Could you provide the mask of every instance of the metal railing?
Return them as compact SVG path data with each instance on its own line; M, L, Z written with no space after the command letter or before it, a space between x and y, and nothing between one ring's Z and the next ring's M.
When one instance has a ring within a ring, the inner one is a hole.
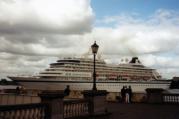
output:
M175 94L163 93L163 102L166 103L179 103L179 94Z
M90 99L83 99L79 100L75 100L65 101L63 102L64 110L64 119L78 117L88 116L90 113L90 103L91 103Z
M49 119L49 104L47 103L35 103L31 104L27 104L13 105L0 106L0 119Z

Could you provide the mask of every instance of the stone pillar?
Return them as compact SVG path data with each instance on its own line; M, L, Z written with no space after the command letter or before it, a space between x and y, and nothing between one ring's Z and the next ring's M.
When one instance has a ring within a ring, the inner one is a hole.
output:
M44 103L49 103L49 112L47 112L49 116L49 119L63 119L63 99L65 95L63 92L55 91L44 91L40 94L37 95L41 97L41 102Z
M162 103L163 102L162 98L162 94L163 90L162 88L149 88L145 89L147 93L147 103Z
M90 108L89 110L90 114L90 115L94 115L105 114L107 113L107 102L106 97L108 93L108 92L105 91L107 90L86 90L81 93L83 94L85 99L91 99Z

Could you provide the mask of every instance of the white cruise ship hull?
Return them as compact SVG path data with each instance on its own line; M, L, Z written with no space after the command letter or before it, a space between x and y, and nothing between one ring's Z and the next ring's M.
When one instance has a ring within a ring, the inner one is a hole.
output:
M70 85L70 89L74 91L92 90L93 84L93 82L92 81L84 80L67 80L53 79L35 78L31 77L33 78L26 77L28 78L20 77L7 77L18 83L22 85L27 89L31 89L48 90L65 90L66 86L69 85ZM96 84L97 89L100 90L106 90L109 92L120 92L123 86L131 86L133 92L145 92L145 89L148 88L158 88L169 89L170 83L171 82L163 82L154 81L148 82L140 81L142 82L132 81L128 82L124 81L97 81Z

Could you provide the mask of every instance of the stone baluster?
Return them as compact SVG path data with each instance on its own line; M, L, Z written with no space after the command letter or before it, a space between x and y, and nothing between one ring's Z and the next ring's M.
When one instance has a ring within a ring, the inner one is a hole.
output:
M9 115L9 111L4 111L4 119L7 119Z
M88 111L88 102L86 102L85 105L85 114L88 115L89 114Z
M73 104L72 109L72 115L74 118L76 114L74 113L76 112L75 109L77 104Z
M72 107L73 109L73 104L70 104L69 107L69 117L70 117L74 116L71 114L73 114L72 110L73 112Z
M24 115L24 110L20 110L20 115L19 119L23 119Z
M14 119L19 119L19 110L15 110L15 114Z
M84 103L84 115L88 114L87 113L86 107L86 103Z
M75 106L75 116L79 116L78 107L79 109L79 105L78 102Z
M13 112L15 111L9 111L9 119L13 119Z
M29 113L29 109L25 109L24 114L24 119L28 119Z
M67 107L67 118L69 118L70 114L70 104L68 104Z
M37 118L40 119L41 119L41 117L42 113L41 115L42 108L39 108L38 111Z
M28 118L30 119L34 119L33 118L34 109L29 109L29 114Z
M80 117L81 115L81 103L79 103L79 111L78 112Z
M38 108L35 108L34 111L33 118L36 119L37 117L38 112Z
M84 108L84 106L85 108L84 103L82 103L82 115L86 114L83 112L85 112Z
M169 102L169 96L167 96L167 102Z
M64 118L67 118L67 105L64 105Z
M43 106L42 111L41 119L44 119L45 115L45 111L46 107L44 107Z
M4 115L4 113L2 112L0 112L0 117L3 117Z

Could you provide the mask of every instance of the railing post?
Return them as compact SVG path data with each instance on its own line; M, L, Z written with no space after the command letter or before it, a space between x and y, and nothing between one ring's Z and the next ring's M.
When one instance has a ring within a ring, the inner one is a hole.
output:
M163 94L162 96L163 89L161 88L149 88L145 89L147 93L147 103L162 103L163 101Z
M85 99L90 99L91 101L91 103L89 105L89 114L92 115L106 114L107 112L107 102L106 97L108 93L106 90L86 90L81 93L83 94Z
M42 104L43 103L49 103L49 112L47 112L48 114L49 115L45 114L47 117L47 119L63 119L63 99L65 95L63 92L55 91L44 91L40 94L37 95L41 97Z

